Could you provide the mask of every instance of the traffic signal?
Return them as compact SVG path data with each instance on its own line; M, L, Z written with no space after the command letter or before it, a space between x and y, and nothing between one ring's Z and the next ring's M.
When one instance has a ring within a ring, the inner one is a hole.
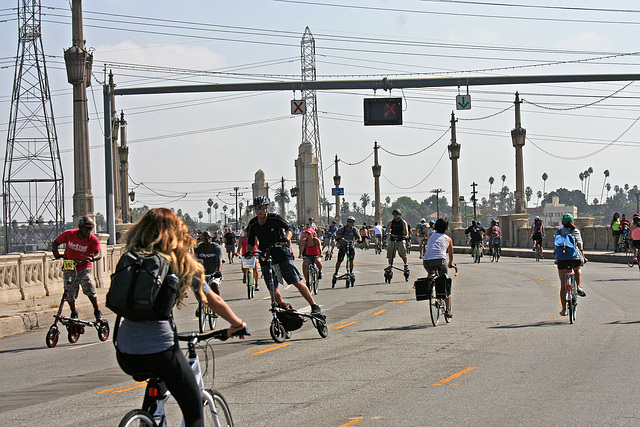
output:
M364 98L364 126L379 125L402 125L402 98Z

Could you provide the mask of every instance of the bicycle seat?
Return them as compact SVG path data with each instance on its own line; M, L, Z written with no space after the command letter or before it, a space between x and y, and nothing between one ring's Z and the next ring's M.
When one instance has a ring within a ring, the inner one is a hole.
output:
M155 374L151 373L147 373L143 372L144 373L137 373L132 375L132 378L136 381L140 382L153 379L158 379L158 378Z

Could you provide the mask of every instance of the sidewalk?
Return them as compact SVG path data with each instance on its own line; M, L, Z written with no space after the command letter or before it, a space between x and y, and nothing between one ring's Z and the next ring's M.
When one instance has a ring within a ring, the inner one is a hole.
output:
M54 321L53 316L57 311L60 303L61 295L56 295L9 303L0 303L0 338L13 335L40 328L48 328ZM589 262L626 263L626 256L622 253L613 253L609 251L586 251L585 253ZM87 297L80 291L76 302L80 319L93 320L93 309ZM502 257L534 258L534 252L529 248L502 248ZM104 304L108 288L97 288L98 296L101 311L104 315L111 314ZM470 254L470 247L455 246L454 252L460 254ZM553 253L550 248L544 251L545 259L553 259ZM70 315L68 304L64 304L63 315ZM415 251L417 255L418 246L413 245L411 257Z

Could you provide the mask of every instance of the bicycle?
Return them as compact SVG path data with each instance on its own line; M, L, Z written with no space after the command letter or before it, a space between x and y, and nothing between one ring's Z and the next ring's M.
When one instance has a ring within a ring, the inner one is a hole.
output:
M327 261L332 259L335 237L332 235L328 237L328 242L326 246L325 259Z
M207 304L207 303L198 296L198 307L196 310L196 316L198 319L199 332L202 333L206 330L204 326L208 324L210 330L216 329L215 328L218 316ZM219 287L223 276L217 276L214 274L205 276L205 279L212 290L219 295Z
M576 308L578 303L577 292L577 286L575 280L575 274L572 268L569 268L567 273L563 274L563 278L565 285L565 297L567 310L569 318L570 324L574 323L576 315Z
M629 267L633 267L636 263L634 259L634 250L631 244L627 244L627 250L625 254L625 259L626 257L627 264Z
M619 241L618 244L618 252L622 252L626 253L629 249L630 246L629 241L629 231L627 230L623 230L620 235Z
M406 282L409 280L410 272L408 266L402 269L397 267L393 266L393 261L395 257L395 249L391 255L391 259L390 261L391 265L387 266L384 270L384 275L385 283L390 283L392 279L393 275L393 269L397 270L402 271ZM395 241L403 241L405 238L398 238L394 235L390 235L388 240Z
M85 333L85 327L94 327L97 331L99 340L103 342L107 340L110 334L110 327L108 322L105 318L98 321L86 321L73 317L62 316L62 311L71 286L77 278L77 274L70 274L64 285L64 290L57 313L53 316L55 320L47 332L45 341L48 348L52 348L56 346L59 340L60 332L58 326L59 321L67 330L68 334L67 336L69 343L76 343L81 335ZM81 263L89 263L89 260L73 260L63 259L63 270L77 273L77 266Z
M280 306L275 302L275 283L277 275L270 252L272 248L281 248L281 244L277 243L267 248L264 252L258 250L249 254L253 256L258 256L261 262L266 264L267 268L263 269L263 278L270 292L271 300L271 307L269 311L272 313L272 320L269 328L271 337L275 342L280 343L291 337L291 332L300 328L305 321L310 320L322 338L328 337L328 329L326 325L326 316L321 313L312 313L310 314L298 312L294 309ZM288 330L285 326L289 326Z
M375 241L376 239L375 246L375 253L376 255L382 253L382 237L379 233L378 235L375 235Z
M214 389L205 387L199 357L196 351L197 342L213 338L223 341L228 340L227 329L205 333L199 333L177 334L178 341L187 342L188 348L187 352L189 364L195 376L199 386L205 415L205 421L207 425L222 426L234 426L229 406L221 393ZM160 427L167 427L168 423L165 406L171 395L162 379L153 374L147 373L140 373L132 376L135 381L148 381L145 391L145 397L143 401L142 409L132 410L125 415L119 423L119 427L147 426ZM232 335L236 336L251 336L245 328ZM209 371L208 358L205 362L205 373ZM211 372L213 377L213 368Z
M474 263L480 263L480 259L482 256L482 243L480 242L475 242L473 245L473 257Z
M536 262L538 262L541 260L539 259L544 259L542 246L540 242L538 240L534 240L534 249Z
M315 259L320 255L307 256L310 260L308 268L308 273L309 281L307 285L309 289L314 295L318 295L319 277L319 272L318 268L315 263Z
M254 276L254 269L256 265L256 257L246 258L241 256L242 268L246 269L245 276L245 282L247 286L247 293L248 299L254 298L254 294L256 289L256 284Z
M332 277L332 288L334 288L338 280L345 280L346 284L346 288L353 287L355 283L355 276L351 269L351 253L353 246L353 241L346 241L345 254L345 263L346 271L344 274Z
M501 255L501 239L499 236L495 236L492 243L491 252L492 257L491 258L491 262L498 262Z
M419 301L429 299L429 303L430 315L433 326L437 328L441 315L445 320L447 324L451 321L451 317L446 315L446 299L451 296L450 278L447 278L443 281L436 281L440 276L440 266L430 266L427 270L427 277L419 279L414 282L414 286L416 294L416 299ZM457 275L457 267L453 266L456 272L455 275Z

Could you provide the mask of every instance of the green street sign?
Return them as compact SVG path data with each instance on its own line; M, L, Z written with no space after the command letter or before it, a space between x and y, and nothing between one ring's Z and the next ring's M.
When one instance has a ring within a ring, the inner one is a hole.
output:
M456 98L456 109L459 110L470 110L471 108L471 99L470 95L466 94L468 95L457 95Z

